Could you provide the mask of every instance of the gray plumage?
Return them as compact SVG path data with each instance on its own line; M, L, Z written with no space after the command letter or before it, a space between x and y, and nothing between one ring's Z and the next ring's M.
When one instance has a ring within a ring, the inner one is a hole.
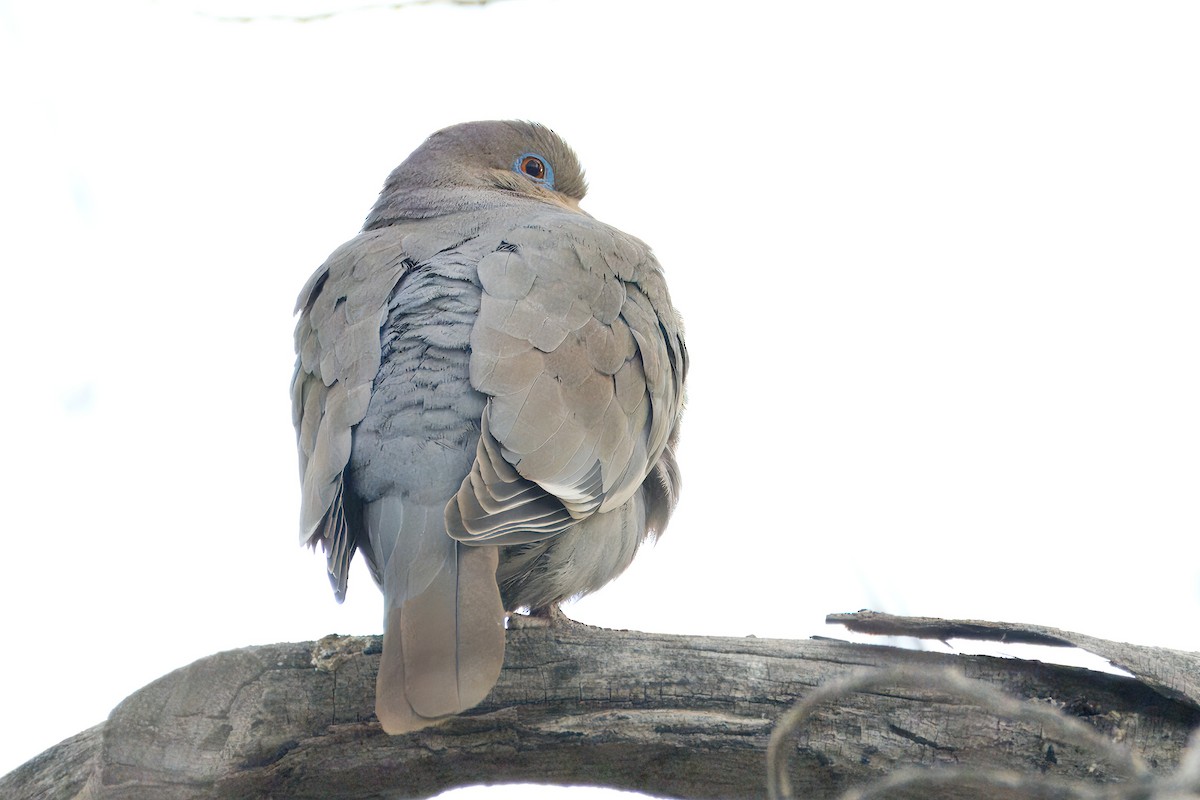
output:
M292 390L302 483L301 542L324 547L336 596L344 597L350 558L361 549L385 597L384 651L377 683L377 712L385 731L398 733L422 728L479 703L493 687L503 662L505 610L549 611L568 598L595 590L626 569L643 539L664 531L681 483L674 455L688 362L680 323L658 265L646 244L591 218L577 207L586 190L581 168L567 145L548 128L523 122L477 122L436 132L390 175L360 234L334 252L303 288L298 301L297 364Z

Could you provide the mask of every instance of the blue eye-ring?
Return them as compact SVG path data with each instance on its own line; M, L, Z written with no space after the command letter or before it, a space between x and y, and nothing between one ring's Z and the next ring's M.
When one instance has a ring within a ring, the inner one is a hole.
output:
M545 159L534 153L524 153L514 161L513 170L540 185L553 189L554 183L554 175L552 167Z

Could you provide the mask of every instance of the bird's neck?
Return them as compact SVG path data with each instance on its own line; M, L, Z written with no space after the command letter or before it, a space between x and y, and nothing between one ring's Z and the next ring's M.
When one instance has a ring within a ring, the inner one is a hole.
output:
M427 219L465 212L477 212L509 205L514 201L510 194L488 189L472 189L459 186L452 190L434 187L416 189L384 191L366 218L363 230L368 231L409 220Z

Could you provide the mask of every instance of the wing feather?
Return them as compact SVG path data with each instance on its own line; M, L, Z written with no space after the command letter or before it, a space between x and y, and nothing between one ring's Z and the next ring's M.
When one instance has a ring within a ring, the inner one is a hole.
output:
M297 301L298 320L295 331L297 362L292 385L293 422L296 428L301 480L300 543L324 546L332 579L339 600L344 596L346 570L357 546L347 521L344 473L352 448L352 428L364 419L381 358L380 330L386 315L388 298L411 263L405 256L403 237L392 227L359 235L335 251L307 282Z
M471 335L471 384L489 397L473 469L447 507L447 529L462 541L510 545L534 541L559 533L591 515L621 507L651 477L670 442L682 408L686 358L679 319L669 299L661 270L646 245L592 219L563 212L544 224L531 224L508 233L502 246L480 260L481 309Z

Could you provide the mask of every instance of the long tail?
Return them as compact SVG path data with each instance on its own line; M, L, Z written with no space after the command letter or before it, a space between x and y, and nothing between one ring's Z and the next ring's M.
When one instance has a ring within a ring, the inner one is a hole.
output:
M386 733L395 734L418 730L473 707L485 698L498 678L503 662L505 639L502 604L496 578L498 548L473 547L455 542L446 534L442 509L405 509L397 498L383 498L367 508L366 520L371 542L381 566L386 607L383 652L376 687L376 713Z

